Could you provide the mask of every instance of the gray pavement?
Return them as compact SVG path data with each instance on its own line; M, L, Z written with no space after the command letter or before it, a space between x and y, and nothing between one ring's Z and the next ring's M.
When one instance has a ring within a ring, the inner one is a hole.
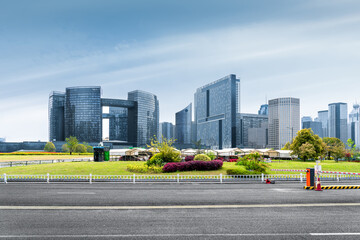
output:
M0 239L360 239L359 223L360 219L360 190L330 190L319 192L302 190L302 184L278 184L272 185L258 184L101 184L27 184L0 184ZM28 210L32 207L44 207L44 209ZM137 206L145 206L141 209L133 209ZM60 209L66 206L70 209Z

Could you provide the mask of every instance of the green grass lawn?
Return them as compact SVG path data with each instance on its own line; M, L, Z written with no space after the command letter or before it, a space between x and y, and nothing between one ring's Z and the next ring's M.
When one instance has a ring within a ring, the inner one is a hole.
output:
M126 170L127 164L144 164L144 162L133 162L129 161L127 162L78 162L62 163L46 164L17 167L0 168L0 174L6 173L7 174L36 175L44 175L48 173L52 175L86 175L90 174L97 175L130 175L135 174ZM321 164L323 170L328 171L358 172L360 172L360 163L342 162L337 163L333 161L323 161ZM279 162L274 162L270 164L270 169L305 169L308 167L314 167L315 162L287 161L281 161ZM179 172L180 175L217 175L221 174L225 175L227 169L236 167L234 163L225 162L222 168L216 171L201 171ZM272 174L298 174L294 172L283 172L280 171L276 172L269 172ZM175 175L179 173L162 173L166 175ZM135 173L138 175L149 175L149 173Z
M66 159L85 158L92 158L93 156L93 154L87 155L12 155L8 154L10 155L0 155L0 162L18 161L22 161L41 160L49 160Z

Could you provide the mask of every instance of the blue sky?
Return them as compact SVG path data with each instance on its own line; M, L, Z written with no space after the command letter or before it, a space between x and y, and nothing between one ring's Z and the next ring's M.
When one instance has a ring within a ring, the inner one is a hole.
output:
M6 137L8 141L33 140L48 140L48 95L53 90L62 91L69 86L101 85L103 90L103 97L126 98L129 91L140 89L156 94L160 102L160 120L174 122L174 114L193 101L193 94L198 87L232 73L237 75L242 81L241 102L242 113L256 113L260 105L267 99L290 96L301 98L301 115L316 116L318 110L327 109L327 104L333 102L348 102L350 111L354 101L360 102L360 1L352 0L253 1L225 0L220 1L206 0L189 1L151 0L112 1L70 0L54 1L0 0L0 137Z

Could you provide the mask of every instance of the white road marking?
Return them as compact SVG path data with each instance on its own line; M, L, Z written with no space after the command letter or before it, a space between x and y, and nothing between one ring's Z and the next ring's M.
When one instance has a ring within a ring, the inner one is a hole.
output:
M304 204L262 204L240 205L184 205L162 206L0 206L0 210L144 210L167 209L219 209L250 208L282 208L305 207L356 207L360 206L360 203L308 203Z
M260 233L256 233L252 234L252 233L239 234L233 233L235 234L136 234L132 235L128 234L120 234L98 235L0 235L0 238L133 238L137 237L148 238L153 237L151 238L162 237L170 238L181 237L230 237L253 236L310 236L343 236L360 235L360 233Z
M72 195L92 195L96 193L94 192L57 192L57 194Z

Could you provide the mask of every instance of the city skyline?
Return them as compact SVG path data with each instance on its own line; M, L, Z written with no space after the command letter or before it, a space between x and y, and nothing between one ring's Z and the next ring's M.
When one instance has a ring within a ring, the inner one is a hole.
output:
M256 3L241 1L210 2L206 1L170 3L163 1L154 1L150 4L143 1L106 1L79 1L75 3L38 1L34 4L26 1L7 1L0 10L1 51L0 88L0 137L6 137L6 141L48 140L48 102L49 92L55 89L63 89L68 86L102 86L104 95L111 98L126 99L128 90L137 89L151 92L158 96L160 107L160 122L175 122L175 112L193 101L193 95L197 88L229 74L236 74L241 81L241 112L255 114L265 100L283 97L301 98L301 116L316 117L318 111L327 109L329 103L340 102L348 103L348 113L352 108L352 104L360 100L360 94L356 91L360 86L358 64L360 57L354 50L358 48L360 17L360 3L356 1L305 1L298 2L276 1L260 1Z

